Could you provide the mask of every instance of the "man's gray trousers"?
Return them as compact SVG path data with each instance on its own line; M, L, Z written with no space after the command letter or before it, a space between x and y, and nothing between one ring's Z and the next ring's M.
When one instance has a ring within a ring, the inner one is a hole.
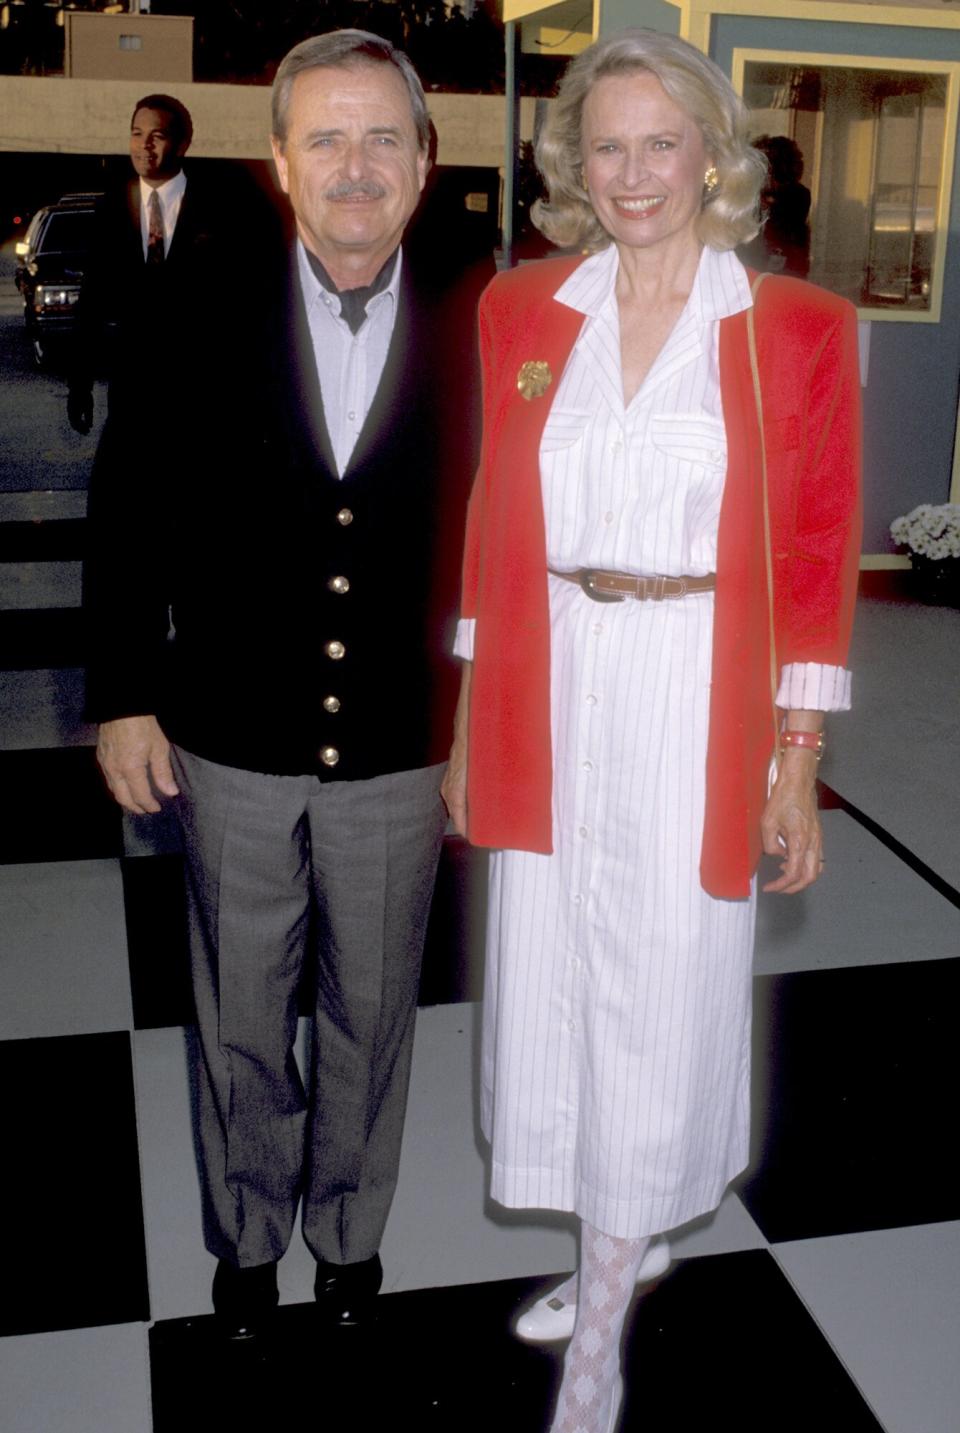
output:
M300 1198L304 1239L316 1258L336 1264L366 1260L378 1250L395 1188L408 1085L421 955L446 813L439 795L442 765L360 781L323 783L314 777L267 776L231 768L173 750L186 862L191 955L198 1031L195 1090L206 1243L210 1252L243 1268L280 1258L289 1242ZM294 1057L299 977L309 945L316 945L317 993L307 1077L302 1081Z

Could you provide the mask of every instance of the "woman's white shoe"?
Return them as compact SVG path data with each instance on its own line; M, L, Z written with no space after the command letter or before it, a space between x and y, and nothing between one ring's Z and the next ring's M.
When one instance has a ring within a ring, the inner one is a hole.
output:
M576 1317L576 1301L563 1301L557 1297L561 1284L543 1296L517 1318L514 1328L516 1335L527 1343L542 1343L569 1339L573 1333ZM637 1279L638 1284L649 1282L665 1273L670 1263L670 1250L666 1239L654 1238L639 1267Z

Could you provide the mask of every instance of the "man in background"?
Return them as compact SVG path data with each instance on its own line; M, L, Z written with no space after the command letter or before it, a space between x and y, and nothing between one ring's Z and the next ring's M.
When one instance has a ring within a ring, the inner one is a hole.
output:
M212 277L216 260L216 236L225 224L205 186L187 177L182 165L194 134L190 112L177 98L164 94L150 94L137 102L130 123L130 160L136 175L127 185L107 193L98 205L92 245L84 273L70 368L67 412L70 425L81 434L89 433L93 420L93 382L99 370L112 375L143 356L159 312L168 323L167 306L173 302L184 320L204 278Z

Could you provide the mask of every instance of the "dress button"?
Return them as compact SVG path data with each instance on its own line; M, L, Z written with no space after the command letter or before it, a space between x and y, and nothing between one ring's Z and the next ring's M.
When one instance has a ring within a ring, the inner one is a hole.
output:
M334 660L340 660L345 654L345 647L343 643L337 640L333 640L326 643L324 647L324 651L327 656Z
M576 1032L576 1023L572 1020L567 1021L567 1027L568 1031L572 1034Z
M338 511L336 516L338 523L342 526L348 526L353 522L354 518L352 511L348 508L344 507Z
M593 763L588 760L582 763L582 770L586 773L591 773L593 770Z
M604 515L604 522L608 525L613 523L615 514L611 511L607 511Z
M320 758L323 764L328 767L332 767L336 765L340 758L339 750L332 746L324 746L320 751Z
M594 624L592 628L593 634L598 636L602 634L603 630L603 624L598 622Z
M592 693L587 695L586 699L586 703L592 707L596 707L598 698Z
M579 827L579 834L582 838L586 838L589 833L589 828L584 825Z
M341 704L340 699L333 695L328 695L323 700L323 709L329 713L335 713L339 711Z
M344 594L348 592L350 588L350 582L345 576L339 575L329 578L327 584L328 589L337 594Z
M347 415L350 421L355 421L355 411L350 410Z
M578 893L572 897L573 904L578 906L582 904L582 896Z

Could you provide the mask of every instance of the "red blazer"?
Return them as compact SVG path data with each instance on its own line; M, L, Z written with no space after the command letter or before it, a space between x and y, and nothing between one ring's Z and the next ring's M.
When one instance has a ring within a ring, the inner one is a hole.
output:
M550 638L544 522L540 489L539 443L553 393L527 400L517 391L517 371L529 360L545 360L557 384L584 318L552 297L581 259L551 259L502 274L488 288L480 305L480 335L484 380L484 433L480 464L469 506L461 615L477 619L470 703L468 788L469 838L480 846L551 852ZM848 303L799 279L768 277L758 295L755 322L762 385L774 562L774 601L777 661L846 665L859 561L860 392L855 311ZM703 887L717 898L744 898L761 851L760 820L765 803L775 721L770 688L769 624L764 552L760 437L748 355L745 312L720 321L721 392L728 444L728 463L719 527L704 833L700 867Z

